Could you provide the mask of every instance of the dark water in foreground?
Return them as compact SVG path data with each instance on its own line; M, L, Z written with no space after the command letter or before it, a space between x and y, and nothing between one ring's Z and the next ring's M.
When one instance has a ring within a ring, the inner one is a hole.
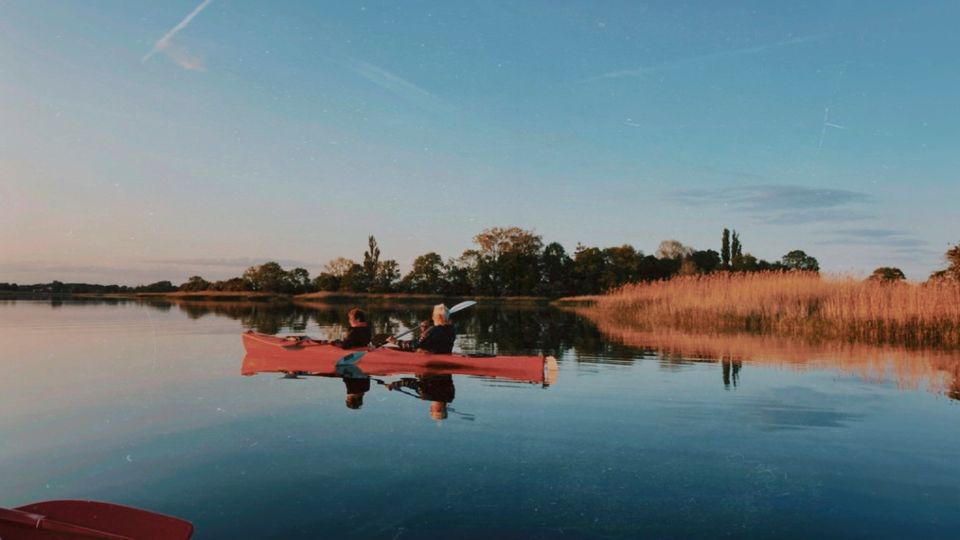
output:
M373 385L360 410L345 408L343 381L324 378L282 380L276 373L241 377L242 329L336 337L345 308L303 309L227 304L191 306L0 301L0 504L5 507L51 498L93 498L152 509L190 519L197 527L195 538L407 538L862 537L953 537L960 528L960 402L952 399L949 369L916 370L902 358L865 370L850 361L778 364L765 358L721 362L612 343L587 321L556 309L475 309L457 316L461 350L520 354L546 352L559 358L559 378L549 387L494 379L454 376L455 396L447 420L432 420L427 402ZM386 333L424 317L430 308L376 308L375 330Z

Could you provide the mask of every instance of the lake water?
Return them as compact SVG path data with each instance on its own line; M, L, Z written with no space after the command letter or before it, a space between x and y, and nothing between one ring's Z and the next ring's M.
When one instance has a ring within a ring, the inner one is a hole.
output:
M474 308L456 315L462 351L556 355L560 369L550 386L482 377L453 376L455 392L447 420L434 420L425 401L373 384L359 411L346 407L343 380L318 377L286 379L272 372L242 377L242 330L337 337L347 307L301 308L222 303L184 305L98 302L0 301L0 507L53 498L92 498L156 510L193 521L197 538L415 538L856 537L860 538L953 537L960 529L960 407L955 356L892 350L760 348L739 355L728 350L740 340L712 344L597 328L576 314L545 308ZM426 317L430 307L371 307L375 332L392 332Z

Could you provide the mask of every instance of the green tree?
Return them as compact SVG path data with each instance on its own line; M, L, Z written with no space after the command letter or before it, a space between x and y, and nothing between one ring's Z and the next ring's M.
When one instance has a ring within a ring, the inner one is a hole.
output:
M181 291L194 292L207 290L211 288L211 284L200 276L192 276L184 283L180 285L179 290Z
M932 273L929 279L934 280L947 279L960 281L960 243L947 250L944 256L948 265L947 268Z
M573 262L561 244L554 242L545 246L540 256L541 282L537 294L555 298L567 295L573 292L571 284L570 273Z
M328 272L322 272L312 281L313 288L318 291L336 291L340 290L340 276L336 276Z
M639 261L643 256L642 252L638 252L633 246L625 244L618 247L609 247L602 250L604 261L604 267L600 285L603 290L608 290L624 284L639 281Z
M572 272L576 286L576 294L598 294L604 291L603 277L606 269L606 260L602 250L596 247L588 247L578 244L573 259Z
M395 291L397 282L400 278L400 272L398 263L394 260L378 261L375 276L370 289L372 292L387 293Z
M742 251L742 246L739 235L736 230L732 230L732 235L730 251L730 263L732 267L737 268L741 265L741 260L743 256Z
M868 280L884 282L893 282L902 281L906 279L905 275L899 268L893 267L877 267L869 277Z
M687 259L691 261L695 266L698 272L703 273L710 273L720 268L721 262L721 256L715 250L704 250L702 251L696 251L690 255Z
M724 227L722 235L721 260L723 268L728 268L730 265L731 254L730 241L730 230Z
M819 265L817 259L808 255L803 250L793 250L782 257L781 264L788 270L795 270L817 272L819 271Z
M249 284L249 290L263 292L290 292L291 286L287 272L276 262L271 261L262 265L249 267L243 274L243 279Z
M340 290L351 292L365 292L369 291L370 285L367 272L361 264L354 263L346 273L340 277Z
M534 232L515 227L486 229L474 237L474 241L478 246L477 270L482 274L482 280L485 289L489 285L489 293L495 295L514 295L531 294L539 284L540 278L538 263L539 255L542 249L542 238Z
M420 293L437 294L443 292L444 266L443 260L440 255L434 252L432 252L419 256L414 260L411 270L403 279L403 289L411 292Z
M367 279L367 281L372 287L376 281L380 255L380 250L374 236L370 235L368 238L368 250L364 252L363 269Z
M468 264L468 261L462 257L458 259L449 259L443 268L442 293L448 296L464 296L477 294L477 290L474 288L472 280L472 270Z
M306 269L298 267L288 272L287 281L289 282L296 293L303 293L310 292L312 285L310 278L309 273Z

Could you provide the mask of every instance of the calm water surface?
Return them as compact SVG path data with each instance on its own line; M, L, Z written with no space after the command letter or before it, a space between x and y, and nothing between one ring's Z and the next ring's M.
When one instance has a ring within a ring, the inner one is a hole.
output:
M373 385L360 410L346 408L344 382L328 378L283 379L276 374L240 375L244 353L239 334L245 329L336 338L347 308L299 308L227 303L185 306L131 303L0 301L0 506L54 498L94 498L157 510L190 519L197 527L195 538L458 538L809 537L952 537L960 528L960 407L949 359L920 370L907 358L889 358L864 370L848 358L813 362L719 361L623 345L575 315L547 309L477 308L457 315L460 350L523 354L546 352L559 358L559 377L551 387L485 378L454 376L455 394L447 420L432 420L427 402ZM430 307L373 309L376 332L393 332L426 317Z

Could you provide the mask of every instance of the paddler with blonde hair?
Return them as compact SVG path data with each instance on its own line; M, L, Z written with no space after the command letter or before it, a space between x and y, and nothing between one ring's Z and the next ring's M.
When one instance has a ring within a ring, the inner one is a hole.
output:
M412 346L414 350L436 354L451 354L456 336L456 331L450 319L450 310L443 304L439 304L433 307L432 318L433 326L429 328L414 342ZM397 343L396 339L392 337L388 340L392 343Z

